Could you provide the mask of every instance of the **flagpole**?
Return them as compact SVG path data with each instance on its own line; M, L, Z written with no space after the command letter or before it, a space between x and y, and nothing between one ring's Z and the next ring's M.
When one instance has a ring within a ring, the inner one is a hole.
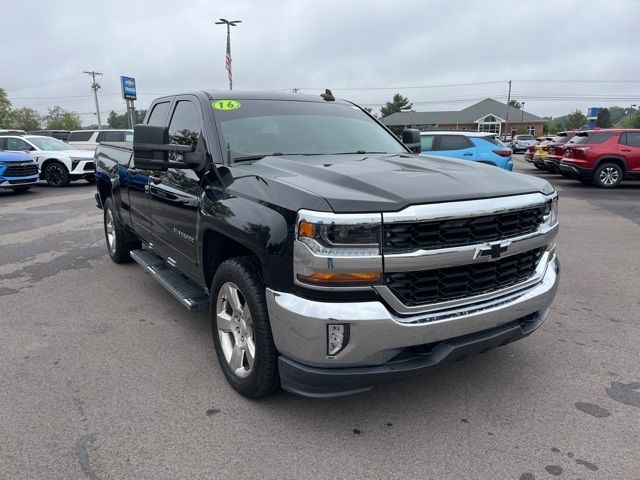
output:
M238 23L243 23L239 20L229 21L221 17L218 22L216 20L215 24L222 25L222 24L226 25L227 31L227 39L226 52L225 67L228 73L229 87L230 92L233 88L232 65L231 53L230 40L230 26L237 26Z

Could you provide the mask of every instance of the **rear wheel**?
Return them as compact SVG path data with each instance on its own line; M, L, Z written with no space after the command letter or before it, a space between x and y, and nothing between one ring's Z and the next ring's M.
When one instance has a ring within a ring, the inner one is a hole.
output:
M624 173L622 168L617 163L604 163L598 167L594 173L593 182L595 185L601 188L614 188L618 186L622 180Z
M28 191L32 186L33 185L29 185L27 186L14 187L12 188L15 192L19 193L22 193Z
M51 162L46 165L43 176L49 185L55 187L61 187L69 185L69 173L66 167L62 164L58 162Z
M254 260L250 257L238 257L223 262L217 269L211 288L211 307L210 311L214 346L219 363L226 378L233 388L244 396L254 399L265 397L275 392L279 387L279 379L277 367L277 353L270 327L262 278Z

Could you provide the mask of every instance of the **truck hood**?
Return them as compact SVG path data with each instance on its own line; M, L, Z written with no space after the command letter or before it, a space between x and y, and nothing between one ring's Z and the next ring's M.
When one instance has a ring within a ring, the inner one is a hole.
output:
M251 164L236 164L237 170L286 183L323 197L335 212L366 212L397 211L409 205L497 197L537 192L552 193L553 189L547 181L535 177L506 171L497 167L443 157L403 154L385 155L268 156Z

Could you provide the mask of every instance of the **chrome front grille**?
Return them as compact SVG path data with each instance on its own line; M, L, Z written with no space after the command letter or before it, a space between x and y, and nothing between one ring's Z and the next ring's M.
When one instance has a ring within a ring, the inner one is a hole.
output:
M544 206L537 206L532 208L517 210L504 213L466 218L457 218L444 220L409 223L405 222L384 225L383 242L383 254L394 254L414 251L420 249L426 250L497 241L515 237L535 231L543 221Z
M538 248L529 251L499 259L491 262L479 263L420 271L389 273L384 275L384 284L406 306L424 305L474 296L510 287L526 280L533 276L544 249Z

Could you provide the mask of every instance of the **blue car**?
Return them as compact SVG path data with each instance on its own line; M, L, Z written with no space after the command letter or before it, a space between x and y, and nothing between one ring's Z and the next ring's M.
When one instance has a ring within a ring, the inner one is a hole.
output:
M39 175L37 163L33 161L31 155L25 152L11 152L0 150L0 189L11 189L17 192L23 192L28 190L38 181Z
M512 151L498 139L494 133L467 131L432 131L430 132L421 132L421 154L426 156L433 155L450 157L458 159L474 161L499 167L509 171L513 171Z

